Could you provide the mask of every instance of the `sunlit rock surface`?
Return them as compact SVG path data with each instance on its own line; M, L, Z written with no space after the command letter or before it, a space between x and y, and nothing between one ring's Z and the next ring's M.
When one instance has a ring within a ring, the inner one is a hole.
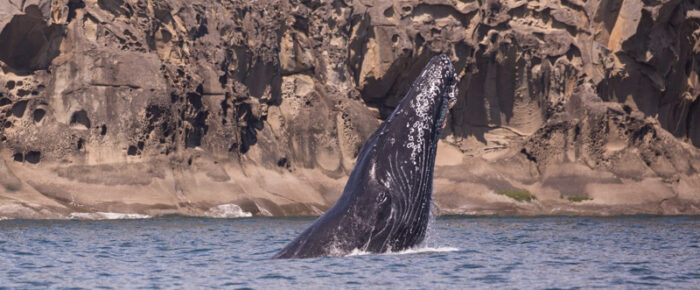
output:
M318 215L331 206L339 195L363 141L394 108L428 60L438 52L450 55L460 76L458 103L452 110L438 153L435 186L436 211L445 214L700 214L700 2L623 0L467 1L288 1L6 0L0 2L0 218L47 218L94 217L107 212L148 216L173 213L201 216L223 215L211 209L236 208L236 215Z

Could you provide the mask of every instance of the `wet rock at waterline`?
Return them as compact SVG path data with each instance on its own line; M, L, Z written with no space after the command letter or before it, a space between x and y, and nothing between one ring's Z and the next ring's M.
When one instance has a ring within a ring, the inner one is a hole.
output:
M700 212L700 113L699 96L700 4L695 1L369 1L227 1L222 4L205 1L71 0L11 0L0 3L0 217L67 218L74 213L131 213L151 216L172 213L206 216L222 205L237 205L243 213L255 215L319 215L337 200L363 143L396 106L429 58L443 52L454 62L459 79L457 101L449 117L437 152L434 188L436 209L441 213L492 214L687 214Z

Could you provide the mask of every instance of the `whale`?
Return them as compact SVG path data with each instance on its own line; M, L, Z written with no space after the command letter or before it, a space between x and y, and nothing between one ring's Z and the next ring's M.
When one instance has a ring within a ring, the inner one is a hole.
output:
M425 238L431 212L434 167L436 152L441 130L445 127L447 113L456 101L456 90L457 78L453 64L446 55L442 54L431 58L392 113L366 141L360 151L342 194L334 205L273 257L277 259L296 258L309 258L331 256L344 256L355 251L382 253L400 251L419 245Z

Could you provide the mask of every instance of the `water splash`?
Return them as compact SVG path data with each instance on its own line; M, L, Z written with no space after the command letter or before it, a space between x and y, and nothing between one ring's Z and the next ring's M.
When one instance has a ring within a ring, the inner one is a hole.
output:
M433 201L431 201L430 206L428 221L425 232L425 235L424 240L417 246L420 247L428 248L432 245L435 245L436 243L433 238L435 219L436 221L437 210Z
M151 218L151 216L142 214L130 213L101 212L87 213L74 212L69 215L68 219L91 220L109 220L132 219L146 219Z
M252 213L243 211L241 207L235 204L224 204L214 207L210 208L204 215L208 217L215 218L235 218L248 217L252 217Z
M373 255L399 255L410 254L425 253L446 252L450 252L459 251L459 248L451 247L414 247L416 248L411 248L401 251L395 252L391 252L377 253L369 252L357 249L355 249L351 252L344 256L348 257L352 256Z

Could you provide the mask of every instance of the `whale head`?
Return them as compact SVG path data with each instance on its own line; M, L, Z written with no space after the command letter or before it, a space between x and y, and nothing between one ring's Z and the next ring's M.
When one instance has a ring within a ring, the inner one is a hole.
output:
M453 64L446 55L442 54L432 58L421 73L416 79L405 96L392 113L368 141L367 143L375 142L379 152L398 154L397 158L416 167L432 170L435 152L440 133L446 123L447 112L456 102L456 92L457 78Z
M347 254L356 249L371 252L397 251L418 245L425 237L429 218L432 198L432 184L436 150L439 137L448 110L455 102L457 78L452 64L447 56L440 55L432 58L392 113L367 140L362 148L342 194L336 204L278 253L274 258L300 258Z
M432 58L421 73L416 79L405 96L386 121L384 131L398 130L402 122L410 128L406 134L409 140L413 139L419 142L426 136L438 137L441 130L445 127L447 110L456 104L457 84L457 78L453 64L446 55L442 54Z
M456 101L456 86L458 81L453 64L446 55L439 55L432 58L421 73L415 80L408 92L391 114L365 144L347 185L345 191L353 190L350 184L361 184L366 198L372 198L376 201L371 212L379 212L381 216L377 218L369 242L366 246L368 250L387 249L399 250L416 245L423 240L427 226L432 198L432 186L435 157L440 133L445 124L448 110Z

